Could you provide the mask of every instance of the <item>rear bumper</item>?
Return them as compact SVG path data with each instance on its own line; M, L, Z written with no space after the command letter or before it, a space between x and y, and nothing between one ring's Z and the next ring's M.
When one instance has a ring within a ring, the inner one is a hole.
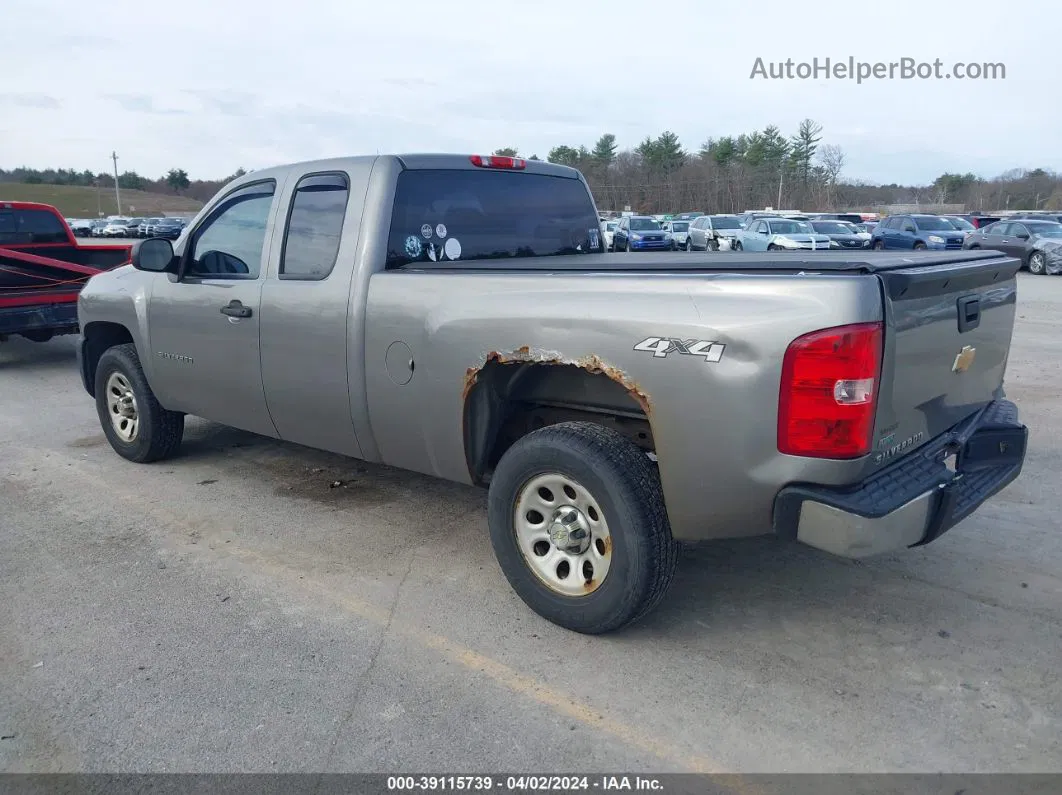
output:
M844 557L861 558L907 547L928 544L971 514L982 504L1019 476L1026 453L1028 429L1018 421L1018 407L1010 401L1000 400L855 487L837 488L808 485L792 485L783 489L775 500L774 525L777 534ZM954 472L944 461L954 454Z

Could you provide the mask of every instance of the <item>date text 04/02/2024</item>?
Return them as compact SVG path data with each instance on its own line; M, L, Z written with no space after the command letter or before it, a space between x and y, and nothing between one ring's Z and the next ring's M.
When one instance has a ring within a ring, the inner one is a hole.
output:
M466 776L448 775L444 776L390 776L387 781L387 789L392 792L411 791L584 791L592 790L609 791L661 791L664 787L657 778L621 775L585 776L520 775L497 776L475 775Z

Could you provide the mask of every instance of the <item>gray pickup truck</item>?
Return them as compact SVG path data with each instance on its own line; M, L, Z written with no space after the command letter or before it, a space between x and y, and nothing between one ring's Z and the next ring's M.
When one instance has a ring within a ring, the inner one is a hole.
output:
M925 544L939 537L1020 474L1028 435L1002 388L1015 314L1018 261L993 252L685 254L604 252L596 207L580 173L554 164L488 156L412 155L333 159L255 171L228 184L173 244L160 238L138 242L129 265L93 277L79 296L79 364L85 389L94 397L104 432L119 456L146 463L177 454L187 414L291 442L489 488L488 529L500 568L530 608L559 625L590 634L614 630L644 615L663 598L676 567L676 542L773 534L842 556L858 557Z

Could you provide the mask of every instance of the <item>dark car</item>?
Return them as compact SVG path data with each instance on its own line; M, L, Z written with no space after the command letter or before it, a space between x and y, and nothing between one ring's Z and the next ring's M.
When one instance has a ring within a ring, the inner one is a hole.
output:
M1049 221L1058 222L1062 223L1062 213L1049 212L1043 211L1034 211L1036 212L1020 213L1011 217L1006 220L1026 220Z
M815 221L845 221L850 223L859 224L863 224L863 218L861 214L857 213L816 213L813 219Z
M178 219L160 218L152 225L150 233L152 237L160 237L174 240L179 237L184 228L184 223Z
M626 216L621 219L613 235L613 246L615 251L627 251L662 250L666 251L671 249L671 239L665 234L660 222L650 216Z
M999 221L978 230L968 236L963 247L967 249L989 249L1001 251L1020 260L1024 268L1037 275L1057 275L1062 272L1062 223L1051 221L1030 219Z
M948 221L956 230L964 232L968 234L974 232L977 228L972 223L962 216L952 215L940 216Z
M1003 219L998 216L985 215L977 213L963 214L952 216L951 217L964 219L975 228L979 229Z
M68 219L68 224L76 237L90 237L92 234L92 219Z
M809 223L815 232L829 236L831 243L831 248L852 249L870 248L870 239L857 233L853 226L836 220L813 220Z
M936 215L919 214L889 216L876 226L872 234L872 245L874 249L941 250L962 249L965 237L964 233L956 230L950 222Z

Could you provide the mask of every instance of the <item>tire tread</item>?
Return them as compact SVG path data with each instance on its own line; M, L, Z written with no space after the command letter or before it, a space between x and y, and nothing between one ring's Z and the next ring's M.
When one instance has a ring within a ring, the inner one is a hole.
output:
M142 429L149 432L149 440L146 448L131 456L120 450L117 451L125 457L138 463L151 463L172 457L178 450L182 442L184 427L184 414L168 410L161 406L150 387L142 367L135 343L125 343L108 349L101 357L98 369L97 394L103 395L99 385L103 378L106 357L113 358L119 366L125 369L138 393L137 398Z
M640 533L636 536L650 576L644 588L626 590L621 601L611 613L596 624L562 624L585 634L599 634L617 629L637 621L657 607L666 594L673 580L677 564L678 548L671 535L662 488L656 467L639 447L620 433L595 423L579 421L556 424L534 431L518 440L510 452L517 447L527 449L542 446L544 452L552 448L563 447L580 454L589 465L595 465L604 477L615 479L620 490L632 495L645 513L643 517L622 517L610 521L637 520ZM491 516L495 517L501 509L511 516L512 505L492 505ZM504 479L506 460L504 456L498 467ZM501 498L492 488L491 503Z

